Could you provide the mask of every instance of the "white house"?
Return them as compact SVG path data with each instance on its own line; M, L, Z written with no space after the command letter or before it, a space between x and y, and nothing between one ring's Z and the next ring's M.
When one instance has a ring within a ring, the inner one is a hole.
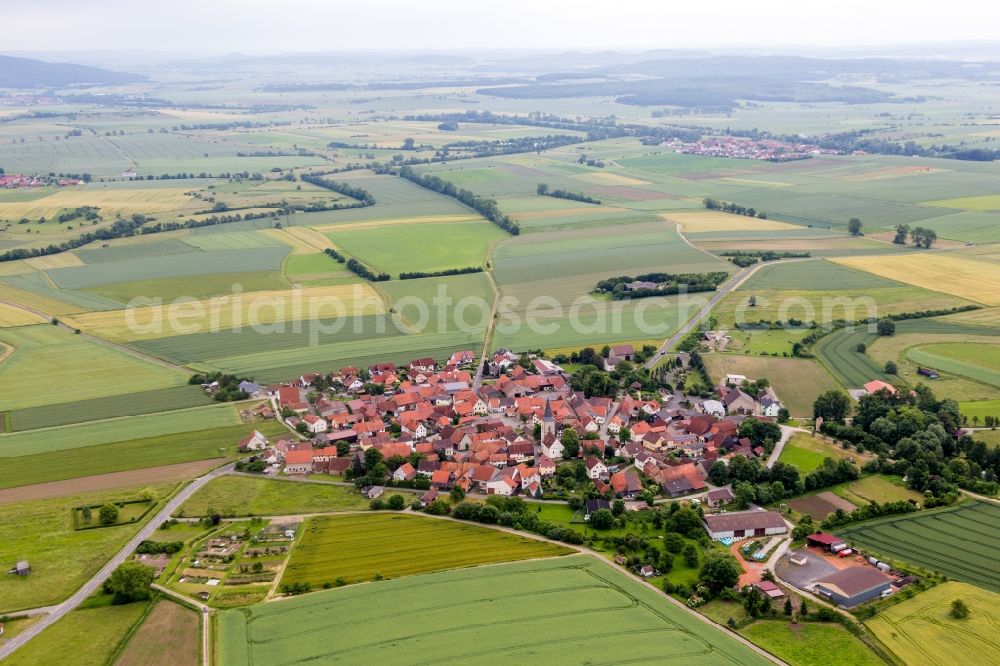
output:
M775 418L777 417L779 412L783 407L782 403L778 400L774 394L769 391L763 394L759 400L759 407L760 415Z
M608 468L601 460L595 457L589 457L585 463L589 478L595 480L606 477L608 474Z
M238 446L240 450L262 450L267 447L268 443L267 439L263 434L256 430L254 430L248 437L238 442Z
M542 454L554 460L562 459L564 452L564 446L557 438L550 443L542 442Z
M328 427L327 421L321 417L310 414L303 416L302 421L306 423L308 431L313 434L319 434L327 431Z

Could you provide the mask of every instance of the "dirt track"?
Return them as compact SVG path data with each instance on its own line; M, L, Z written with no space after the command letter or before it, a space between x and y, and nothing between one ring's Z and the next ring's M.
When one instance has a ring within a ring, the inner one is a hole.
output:
M187 480L196 477L221 464L223 459L212 459L90 476L5 489L0 490L0 504L59 497L96 491L163 482Z

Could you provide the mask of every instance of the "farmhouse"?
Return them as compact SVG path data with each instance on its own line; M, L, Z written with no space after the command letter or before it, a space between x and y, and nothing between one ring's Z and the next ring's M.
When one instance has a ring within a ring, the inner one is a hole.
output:
M266 448L268 444L267 438L257 430L254 430L249 436L243 439L238 441L238 447L240 451L247 451L262 450Z
M765 536L787 533L787 527L780 513L773 511L746 511L740 512L707 515L703 517L703 522L711 539L734 538L740 538L754 536Z
M287 474L306 474L313 471L313 452L309 449L295 449L287 452L285 456L285 470Z
M866 395L872 395L883 390L887 391L891 394L896 394L897 392L896 388L892 385L886 382L879 380L874 380L868 382L863 385Z
M705 499L708 505L713 508L716 508L721 505L730 502L734 498L733 494L729 488L721 488L707 492Z
M842 606L850 608L866 601L877 598L889 592L891 588L892 579L874 567L860 566L843 569L817 582L815 588L816 593Z

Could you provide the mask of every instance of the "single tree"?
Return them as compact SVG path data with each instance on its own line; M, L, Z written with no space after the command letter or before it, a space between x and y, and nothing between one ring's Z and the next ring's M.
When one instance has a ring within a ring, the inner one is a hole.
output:
M951 603L950 616L955 619L967 619L970 615L970 610L969 608L962 599L956 599Z
M464 500L466 495L464 490L458 486L454 486L449 493L451 501L456 504Z
M848 229L849 233L853 236L857 236L861 235L862 225L863 227L861 220L857 218L851 218L848 223Z
M579 442L579 436L575 429L571 428L566 428L562 433L560 437L560 441L563 445L564 449L564 458L571 459L578 457L580 447Z
M743 570L740 564L729 553L716 553L709 555L700 573L700 581L713 591L717 593L724 589L733 588L738 582Z
M865 343L861 342L860 342L855 346L855 351L859 353L865 353L867 348Z
M103 525L110 525L116 523L119 518L119 510L117 506L108 502L99 509L99 522Z
M387 504L388 508L392 510L399 511L404 509L406 505L405 499L402 495L398 494L394 494L388 498Z
M822 418L827 421L843 422L846 417L850 412L851 404L849 396L842 391L833 389L825 392L819 395L814 402L813 407L813 414L814 418Z
M150 587L155 577L155 570L138 562L131 561L120 565L111 575L104 585L105 591L114 595L112 604L124 604L150 598Z
M698 564L698 553L696 547L692 544L688 544L683 549L682 553L685 563L688 567L696 567Z
M792 603L791 598L786 598L783 609L784 615L791 616L793 612L793 607Z
M895 322L890 319L881 319L877 322L876 329L879 336L891 336L895 333L896 327Z
M898 372L898 368L895 362L890 360L885 363L884 368L884 372L887 374L896 375Z
M610 510L606 509L599 509L591 514L588 522L593 528L601 530L606 530L611 528L614 522L614 517Z
M85 505L81 510L81 514L83 519L85 523L90 523L92 519L92 510L90 506Z
M539 183L537 186L536 191L538 195L546 195L549 190L548 184L544 183Z

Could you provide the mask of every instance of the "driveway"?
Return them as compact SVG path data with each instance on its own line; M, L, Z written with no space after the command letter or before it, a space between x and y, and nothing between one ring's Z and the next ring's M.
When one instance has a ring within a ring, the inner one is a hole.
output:
M808 589L816 581L835 573L838 569L827 561L821 556L814 553L802 550L807 554L807 563L803 565L798 565L791 563L790 558L786 556L780 558L775 564L775 574L782 580L800 589Z

